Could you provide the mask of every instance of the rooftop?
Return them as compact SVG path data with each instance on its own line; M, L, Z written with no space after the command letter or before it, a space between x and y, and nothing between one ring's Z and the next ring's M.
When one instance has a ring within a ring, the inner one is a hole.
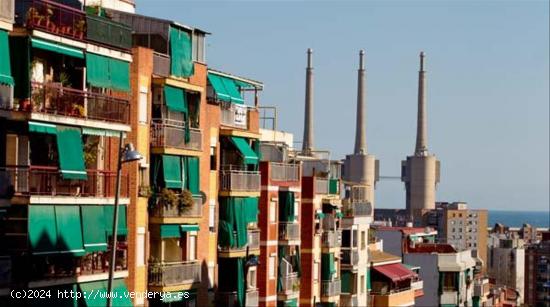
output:
M434 243L419 243L412 247L408 248L407 252L410 253L457 253L456 249L451 245L450 244Z
M387 253L379 250L372 250L371 252L370 250L369 258L371 262L375 264L379 263L388 262L400 262L401 258L392 254Z
M432 235L437 234L437 231L431 228L427 227L428 228L420 227L406 227L380 226L375 226L376 230L379 231L400 231L405 234L410 235L414 234L417 235Z

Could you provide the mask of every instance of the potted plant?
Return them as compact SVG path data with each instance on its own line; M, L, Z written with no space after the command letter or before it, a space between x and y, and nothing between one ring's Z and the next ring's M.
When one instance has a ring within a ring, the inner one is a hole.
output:
M138 189L138 196L142 197L146 197L147 198L151 197L152 193L150 186L146 185L140 185Z
M86 22L85 19L81 19L77 21L76 21L74 25L74 35L80 39L82 40L84 36Z
M85 110L84 106L76 104L74 105L73 106L73 112L72 112L74 116L79 117L85 117Z
M158 201L161 203L157 205L162 205L164 208L168 210L173 208L178 205L178 195L173 191L169 189L165 188L163 188L160 192L158 196Z
M178 210L180 214L184 213L190 210L194 204L194 201L192 193L188 190L183 190L178 199Z
M27 12L27 24L30 24L39 25L39 27L44 19L44 18L35 7L30 7L28 11Z

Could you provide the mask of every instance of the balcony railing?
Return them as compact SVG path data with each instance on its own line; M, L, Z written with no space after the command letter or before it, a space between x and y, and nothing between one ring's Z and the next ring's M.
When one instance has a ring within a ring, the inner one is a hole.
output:
M53 1L43 0L24 0L16 2L16 22L29 28L36 28L54 34L78 40L84 40L86 33L86 15L81 11L73 8Z
M201 150L202 146L202 134L200 129L189 128L189 141L185 143L185 127L181 125L172 125L157 121L152 123L151 128L151 144L155 147L169 147L181 149L196 150Z
M231 292L216 292L216 306L235 307L239 306L238 301L237 291ZM245 295L245 306L259 306L259 291L256 289L248 289Z
M221 115L221 124L227 126L243 129L248 129L248 110L246 105L240 105L232 103L220 103Z
M153 264L149 265L148 278L149 285L158 286L167 286L185 284L197 283L201 282L201 266L199 261L189 261L187 262L183 262L160 264Z
M220 246L221 251L228 252L236 252L246 250L247 248L250 250L258 250L260 247L260 230L258 229L249 229L247 232L247 243L245 246L241 247L236 247ZM233 241L237 241L237 233L233 231Z
M116 172L97 170L87 170L87 180L63 180L61 173L57 167L30 166L8 166L0 168L0 187L9 187L13 191L15 195L28 196L32 195L53 196L97 197L114 197L115 191ZM129 181L127 176L121 176L121 197L128 197L129 185ZM5 197L10 195L3 195Z
M332 248L339 247L340 245L340 232L338 231L323 231L322 236L322 247L328 248Z
M351 248L342 248L342 257L341 261L342 265L349 265L354 266L358 265L359 261L359 253L357 249L355 248L349 249Z
M333 296L340 295L341 293L341 280L339 279L334 279L336 280L326 281L328 280L323 280L321 284L321 295L324 296Z
M86 18L87 25L86 26L86 38L91 41L120 48L120 49L129 50L132 46L132 29L127 26L110 20L106 18L92 15L87 15Z
M280 222L279 225L279 240L293 241L294 240L300 240L300 224L296 223L292 223Z
M154 52L153 57L153 74L154 74L161 77L168 77L170 76L171 66L171 60L169 55L164 54L156 52Z
M346 216L371 216L372 214L372 207L371 203L363 202L352 202L354 203L344 205L343 211Z
M294 182L300 180L300 171L299 173L300 168L299 164L290 164L282 163L270 162L270 170L271 168L270 179L276 181Z
M246 171L238 170L226 169L220 171L220 188L222 191L241 192L260 192L260 173L256 171Z
M328 194L329 192L329 183L328 179L320 178L315 178L315 188L316 194Z
M31 103L24 111L52 114L79 118L105 121L128 124L129 120L130 105L128 100L114 97L102 94L98 94L65 87L58 84L50 83L40 83L32 82Z
M281 292L287 295L294 293L299 291L300 287L300 278L296 272L294 272L282 277L282 290Z
M152 216L160 218L176 218L181 217L179 218L190 217L202 217L202 197L198 196L198 197L193 196L194 204L190 207L186 208L182 210L177 207L179 206L167 206L164 204L160 203L153 209Z
M12 23L14 19L14 0L1 0L0 3L0 20L6 21L7 22Z

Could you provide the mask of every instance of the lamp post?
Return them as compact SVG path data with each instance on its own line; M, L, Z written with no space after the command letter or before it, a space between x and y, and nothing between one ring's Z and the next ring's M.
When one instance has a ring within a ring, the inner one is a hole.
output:
M120 132L119 139L119 150L117 167L117 171L115 193L115 198L112 230L111 253L111 258L109 266L109 272L107 292L107 305L108 307L112 306L112 298L111 298L113 283L115 267L118 224L119 201L121 172L122 164L125 163L139 160L143 158L141 154L135 150L132 144L128 143L123 148L123 132Z

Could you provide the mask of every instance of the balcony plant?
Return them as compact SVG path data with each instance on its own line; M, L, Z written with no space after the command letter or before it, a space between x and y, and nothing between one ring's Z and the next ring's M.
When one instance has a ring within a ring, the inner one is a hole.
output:
M44 20L44 15L43 17L35 7L31 7L27 12L27 24L41 25Z
M77 21L76 21L74 25L74 31L75 36L82 40L84 36L85 29L86 23L85 19L81 19Z
M151 186L144 185L140 185L138 189L138 196L148 198L152 196L152 191L150 187Z
M192 193L188 190L183 190L178 199L178 210L180 214L189 211L194 204L194 201Z
M166 209L171 208L177 205L178 205L178 195L173 191L169 189L165 188L163 188L160 192L158 196L158 200Z

